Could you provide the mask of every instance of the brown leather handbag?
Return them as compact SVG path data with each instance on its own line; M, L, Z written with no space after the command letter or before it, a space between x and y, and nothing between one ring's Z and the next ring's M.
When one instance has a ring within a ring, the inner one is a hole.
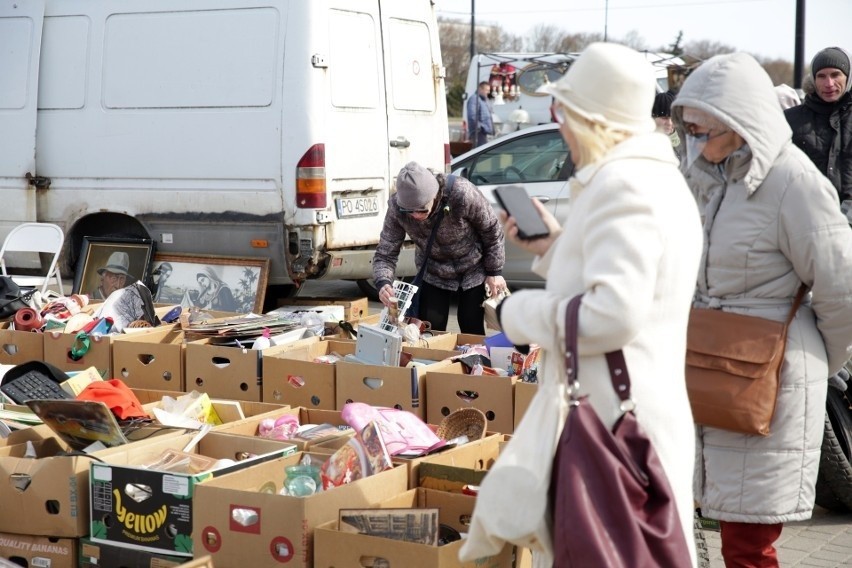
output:
M781 322L714 309L693 308L690 315L687 337L686 370L686 385L695 423L740 433L765 436L769 434L770 425L775 409L782 365L784 358L788 328L799 307L807 289L803 284L797 293L786 321Z
M554 567L597 567L618 568L639 567L678 568L692 565L691 558L670 485L654 448L636 420L630 395L630 380L622 350L606 354L612 384L622 403L623 414L609 432L585 396L578 398L577 316L582 296L571 299L566 312L566 369L571 401L565 425L558 444L552 470L550 492L553 515Z

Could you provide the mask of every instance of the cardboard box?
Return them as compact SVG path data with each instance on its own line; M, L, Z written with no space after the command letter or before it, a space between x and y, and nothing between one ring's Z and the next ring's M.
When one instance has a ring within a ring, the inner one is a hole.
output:
M288 408L290 406L271 403L217 399L210 399L211 406L223 424L241 421L258 415L276 412ZM152 408L160 405L163 398L167 396L175 399L188 393L163 390L141 389L131 389L145 409L153 417Z
M77 568L77 539L13 534L0 534L0 557L9 560L15 564L21 566L53 568ZM9 514L8 509L4 513Z
M314 568L337 568L345 566L363 566L362 558L373 558L372 566L384 566L412 568L512 568L514 564L514 547L507 544L497 555L465 563L458 561L458 554L464 540L459 540L439 546L408 542L381 537L340 531L337 519L316 527ZM394 498L381 503L378 508L439 508L439 523L448 525L460 532L468 532L468 527L461 521L472 516L476 497L421 489L413 489Z
M355 343L331 340L318 342L268 355L264 354L262 362L263 368L262 372L263 382L262 388L264 401L313 408L332 410L336 409L336 364L314 362L317 358L335 353L341 356L355 353Z
M96 542L84 537L80 541L79 568L101 568L110 567L133 568L172 568L181 566L187 558L104 543Z
M337 387L336 392L337 408L341 409L348 402L362 402L375 406L393 407L412 412L421 419L426 420L426 403L425 378L428 373L442 370L451 364L443 361L428 365L412 367L394 367L371 365L343 361L337 364Z
M133 333L116 335L113 339L112 348L113 366L116 378L120 378L131 388L184 391L186 387L184 373L184 333L177 326L169 325Z
M368 315L369 309L369 299L365 297L355 298L312 297L311 297L298 296L294 298L279 299L279 306L298 306L305 307L314 306L319 307L332 305L343 307L343 320L350 321L360 319Z
M538 383L532 383L517 381L514 387L514 427L517 427L538 389Z
M295 439L287 441L296 446L300 450L310 450L318 444L338 436L347 437L353 433L343 420L339 411L331 410L308 409L301 407L282 407L281 409L256 415L248 418L214 427L215 431L244 436L257 436L258 426L263 419L274 419L286 414L298 416L300 425L314 424L312 425L331 424L340 428L336 434L332 433L321 438L310 440Z
M444 350L457 351L460 346L474 344L484 344L485 336L455 333L441 333L422 340L427 344L425 346L432 349L440 349Z
M53 365L66 372L73 371L83 371L90 367L95 367L99 374L106 379L113 379L112 360L112 341L113 335L97 335L89 336L90 347L79 359L72 358L71 349L76 339L77 333L66 334L60 331L50 331L42 334L44 349L44 361Z
M428 373L426 379L427 421L431 424L438 424L453 411L461 408L472 407L482 411L488 420L487 431L505 433L512 433L514 429L514 386L517 381L517 377L486 375L465 375L462 364L456 363L441 370Z
M42 335L38 333L10 329L11 322L2 322L0 325L0 364L7 365L17 365L35 360L44 360L44 341Z
M78 537L87 535L89 531L89 467L94 459L83 456L70 456L62 454L67 448L45 424L13 433L0 448L0 503L5 514L0 514L0 532L6 532L63 537ZM171 437L177 436L177 432L165 431L156 436L120 447L122 452L129 448L137 448L162 436ZM105 459L120 448L109 448L92 453L96 458ZM36 452L37 459L24 457L26 450L26 441L31 441ZM11 515L8 511L23 511L26 515Z
M92 462L90 469L90 537L93 541L111 543L180 556L193 556L193 545L191 537L193 525L192 502L197 486L217 476L244 469L254 464L280 457L295 452L295 445L254 437L235 436L211 431L190 452L218 460L224 459L235 460L239 454L247 453L254 456L217 469L196 474L161 471L148 468L144 465L156 461L166 449L182 450L194 436L189 434L168 438L159 442L153 441L140 447L112 453L105 462ZM127 445L112 450L120 450Z
M398 467L325 491L306 497L296 497L277 494L283 483L284 467L298 463L302 455L296 455L257 465L233 474L219 477L199 486L193 504L193 514L197 520L192 537L197 544L196 554L210 554L217 565L228 566L250 566L254 568L277 567L283 565L310 568L313 564L313 530L320 524L337 518L339 509L343 507L364 507L385 500L406 490L407 478L405 468ZM234 513L239 511L244 515L249 514L255 522L245 525L236 521ZM270 482L275 485L275 494L259 492L258 488Z
M262 402L262 358L263 350L244 349L211 343L209 338L186 343L185 360L185 390L196 390L207 393L211 398L218 398Z

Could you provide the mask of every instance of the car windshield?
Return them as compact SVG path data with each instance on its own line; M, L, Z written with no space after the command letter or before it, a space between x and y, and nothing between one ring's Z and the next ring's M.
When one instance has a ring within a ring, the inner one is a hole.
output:
M568 158L568 149L558 129L527 136L523 136L485 150L478 155L468 169L467 176L472 182L479 184L494 184L524 182L551 181L567 178L570 172L565 170L566 162L569 170L573 167Z

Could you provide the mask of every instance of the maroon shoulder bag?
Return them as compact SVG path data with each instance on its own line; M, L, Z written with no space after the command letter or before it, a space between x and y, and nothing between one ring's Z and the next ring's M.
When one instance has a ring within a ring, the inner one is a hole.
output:
M553 515L554 567L605 566L609 568L666 567L678 568L693 565L670 485L657 455L633 413L634 404L630 397L630 381L622 350L606 353L612 384L621 401L623 413L610 433L601 421L586 396L578 397L577 320L582 294L573 298L567 307L565 331L566 341L565 359L570 398L570 408L554 459L550 491Z

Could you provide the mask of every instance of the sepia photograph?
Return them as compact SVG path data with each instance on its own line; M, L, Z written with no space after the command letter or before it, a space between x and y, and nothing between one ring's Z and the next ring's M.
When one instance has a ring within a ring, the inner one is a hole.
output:
M92 300L104 300L113 292L138 281L147 282L151 260L153 255L154 245L150 239L126 239L91 237L84 237L75 275L72 293L88 295Z
M152 266L151 277L153 302L163 304L179 304L185 308L197 307L201 309L240 313L261 313L269 271L269 260L265 258L233 257L168 254L156 254Z

